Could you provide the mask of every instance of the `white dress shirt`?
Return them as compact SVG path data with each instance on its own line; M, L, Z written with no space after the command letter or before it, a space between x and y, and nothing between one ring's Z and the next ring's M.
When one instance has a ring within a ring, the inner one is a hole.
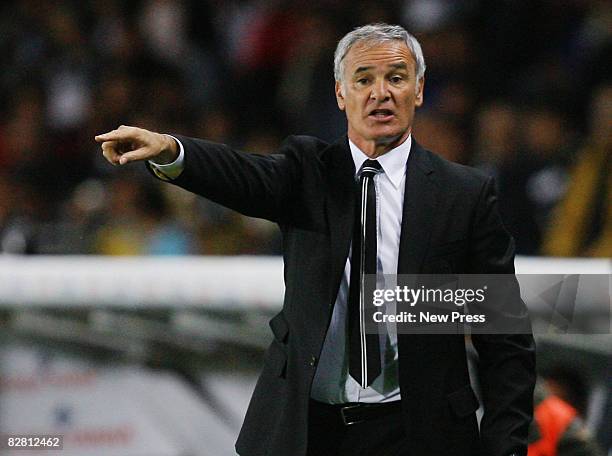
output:
M351 255L349 251L330 323L312 384L311 397L316 400L327 403L366 402L388 402L400 399L398 368L397 336L395 324L387 323L387 332L381 331L380 339L381 357L383 364L381 373L368 388L362 389L359 383L348 374L349 353L347 343L347 308L351 263ZM383 283L379 281L389 280L397 274L406 172L406 166L411 146L410 135L402 144L376 159L381 165L383 172L378 173L374 178L377 200L377 263L378 287L390 289L395 288L395 283ZM180 141L173 137L179 145L179 156L173 163L161 165L150 162L155 173L164 180L170 180L179 176L184 167L184 148ZM354 143L349 140L350 149L357 172L368 157ZM387 303L385 313L395 313L395 302Z
M359 383L348 374L349 351L347 344L347 309L351 264L350 251L345 264L344 272L336 299L330 325L328 329L311 390L311 398L326 403L369 402L388 402L400 399L398 368L397 336L395 324L387 323L387 334L382 333L380 338L381 358L383 362L381 373L368 388L362 389ZM407 161L411 146L411 136L400 145L376 159L384 170L374 176L377 201L377 264L378 288L394 289L396 283L380 283L386 279L391 281L397 273ZM368 157L353 143L348 141L357 173ZM387 304L385 313L395 313L395 302Z

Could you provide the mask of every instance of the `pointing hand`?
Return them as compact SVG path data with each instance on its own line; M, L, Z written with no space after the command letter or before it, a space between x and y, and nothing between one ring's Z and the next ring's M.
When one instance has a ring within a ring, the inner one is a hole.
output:
M120 164L121 165L134 161L151 160L158 164L165 164L173 162L178 156L178 146L176 142L172 137L137 127L127 126L122 125L118 128L109 132L95 136L96 142L101 143L102 152L107 161L114 165Z

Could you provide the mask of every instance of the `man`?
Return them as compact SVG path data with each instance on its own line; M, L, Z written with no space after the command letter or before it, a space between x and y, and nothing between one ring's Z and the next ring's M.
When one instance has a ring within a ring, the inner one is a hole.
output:
M378 337L363 332L364 274L469 273L513 273L514 243L500 222L492 181L469 168L450 163L423 149L411 136L415 107L422 105L425 64L419 43L400 26L373 24L356 29L340 40L335 55L336 98L348 121L348 135L330 145L312 137L289 136L276 155L266 156L239 153L223 145L181 136L172 137L126 126L96 137L108 161L116 165L146 159L148 168L158 177L246 214L278 222L283 234L285 294L283 310L269 322L275 337L267 353L264 368L256 387L235 449L242 455L332 455L493 456L525 455L527 431L532 413L532 397L534 382L534 345L531 335L473 335L474 343L479 353L485 412L479 433L475 412L479 405L469 382L463 335L398 335L391 332Z

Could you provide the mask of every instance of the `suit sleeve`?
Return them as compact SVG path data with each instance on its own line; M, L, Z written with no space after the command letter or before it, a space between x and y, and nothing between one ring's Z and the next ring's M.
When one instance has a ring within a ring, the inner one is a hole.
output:
M504 311L509 313L504 317L513 319L529 329L526 333L500 334L474 334L471 339L479 355L479 374L482 391L484 411L480 429L484 454L495 456L506 456L512 454L527 455L527 435L533 412L533 392L535 384L535 345L530 327L527 309L520 296L520 292L514 273L514 240L503 226L497 207L497 199L493 179L489 178L483 185L475 214L470 245L470 272L476 274L509 274L513 292L506 298L512 301L504 304Z
M283 144L277 153L269 155L252 154L234 150L226 145L174 134L184 147L184 168L178 177L169 181L183 188L248 216L263 218L280 223L290 216L292 209L291 200L299 191L301 180L301 157L302 141L296 137L289 137ZM148 163L146 168L159 178Z

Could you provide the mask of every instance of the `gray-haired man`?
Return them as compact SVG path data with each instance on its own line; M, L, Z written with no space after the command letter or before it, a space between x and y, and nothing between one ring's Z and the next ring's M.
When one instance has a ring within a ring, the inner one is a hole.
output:
M411 136L415 108L423 103L425 62L417 40L400 27L374 23L352 31L339 42L335 57L336 98L348 121L347 135L331 145L308 136L290 136L275 155L263 156L241 153L223 145L177 135L171 137L128 126L96 137L106 158L116 165L145 159L150 170L159 177L245 214L278 222L283 235L286 288L283 309L269 324L274 335L236 447L240 455L314 456L329 455L496 456L525 455L527 431L532 413L532 396L535 379L534 344L531 335L473 335L473 342L479 353L485 413L479 431L475 413L479 405L469 382L463 335L451 335L367 334L363 327L364 279L365 274L513 273L514 245L499 218L492 180L469 168L450 163L423 149ZM523 307L516 318L528 318ZM130 144L131 150L122 154L124 144Z

